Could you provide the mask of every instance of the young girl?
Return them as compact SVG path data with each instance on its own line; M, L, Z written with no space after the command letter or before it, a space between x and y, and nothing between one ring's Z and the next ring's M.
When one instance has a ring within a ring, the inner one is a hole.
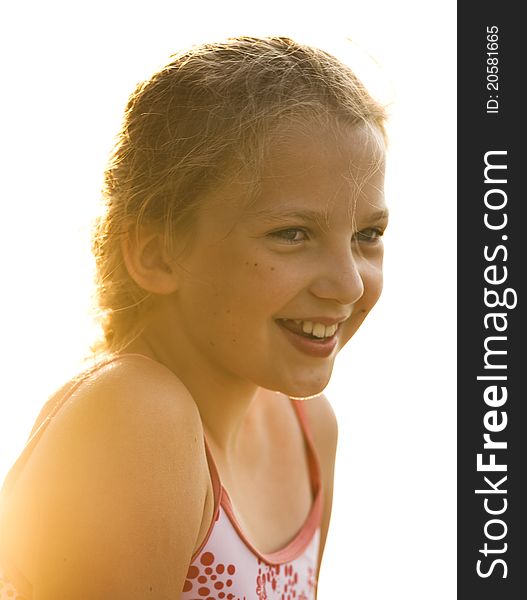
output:
M106 213L97 224L94 237L104 334L99 364L68 383L44 406L24 451L6 479L0 503L0 599L147 599L305 600L314 598L330 517L337 427L331 406L321 393L330 377L336 355L356 331L380 295L382 283L382 235L388 220L383 195L384 159L384 113L349 69L332 56L285 38L239 38L182 52L132 94L105 180Z

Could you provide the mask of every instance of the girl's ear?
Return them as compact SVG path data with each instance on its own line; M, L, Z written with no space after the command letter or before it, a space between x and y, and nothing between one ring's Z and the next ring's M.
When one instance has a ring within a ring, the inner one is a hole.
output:
M130 230L124 235L121 241L121 250L126 267L130 276L142 289L155 294L166 295L175 292L178 287L178 280L174 261L169 257L164 245L162 235L158 232L142 230L137 234Z

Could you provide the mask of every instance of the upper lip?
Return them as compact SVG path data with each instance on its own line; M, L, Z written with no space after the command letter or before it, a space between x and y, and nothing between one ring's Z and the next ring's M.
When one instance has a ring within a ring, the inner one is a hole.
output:
M349 318L352 315L350 314L346 316L336 317L321 316L309 317L302 317L304 318L296 317L281 317L277 320L294 320L309 321L315 323L320 323L326 326L329 326L343 322Z

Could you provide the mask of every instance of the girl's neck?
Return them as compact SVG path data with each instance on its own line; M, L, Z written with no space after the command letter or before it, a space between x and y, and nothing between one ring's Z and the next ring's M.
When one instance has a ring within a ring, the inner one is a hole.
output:
M244 382L209 372L194 364L190 355L172 352L157 341L143 335L126 348L126 353L137 353L148 357L164 365L176 375L189 391L198 407L207 439L213 443L216 449L220 450L227 460L239 454L242 439L258 420L257 413L261 403L257 401L270 392L248 382Z

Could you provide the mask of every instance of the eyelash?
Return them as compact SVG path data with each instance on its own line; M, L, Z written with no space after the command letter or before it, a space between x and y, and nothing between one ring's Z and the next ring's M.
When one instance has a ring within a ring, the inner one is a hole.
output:
M372 227L373 228L368 228L357 233L358 241L368 243L374 243L380 240L384 233L383 229ZM364 232L373 232L374 235L369 235Z
M307 231L301 228L296 228L292 227L272 232L268 235L272 237L291 245L298 244L309 239ZM373 227L371 227L356 233L356 238L358 242L362 242L370 244L375 243L380 240L384 233L384 229ZM298 233L302 234L302 239L294 239L286 236L291 233L295 238ZM369 234L365 232L372 232Z
M269 235L282 241L289 244L297 244L306 240L309 239L307 233L304 229L300 228L288 228L272 232ZM301 233L304 237L301 239L292 239L285 236L291 233L295 234Z

